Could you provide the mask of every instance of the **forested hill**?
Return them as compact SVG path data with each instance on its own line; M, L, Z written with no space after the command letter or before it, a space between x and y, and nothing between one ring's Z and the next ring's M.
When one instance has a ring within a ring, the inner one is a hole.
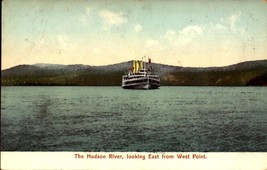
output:
M112 65L102 66L76 65L41 64L29 65L20 65L1 71L1 85L7 86L26 85L40 85L51 86L55 85L64 86L70 85L87 86L121 86L121 78L131 67L133 61L129 61ZM228 66L222 67L197 68L191 67L181 67L152 63L151 65L156 73L160 75L161 81L161 85L180 86L248 86L246 85L254 86L267 86L267 60L259 60L257 61L250 61Z

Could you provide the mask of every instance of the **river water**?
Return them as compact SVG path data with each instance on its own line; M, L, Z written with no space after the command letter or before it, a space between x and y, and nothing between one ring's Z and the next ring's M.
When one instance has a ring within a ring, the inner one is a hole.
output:
M101 151L110 152L116 151L121 152L127 151L150 152L207 152L267 151L267 88L263 87L162 87L156 90L125 90L119 87L29 87L1 87L1 151L76 151L97 152Z

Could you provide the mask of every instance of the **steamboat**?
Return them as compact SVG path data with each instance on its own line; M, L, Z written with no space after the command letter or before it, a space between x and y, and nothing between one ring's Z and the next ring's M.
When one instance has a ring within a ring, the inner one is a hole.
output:
M132 67L127 74L122 76L122 88L127 89L158 89L160 86L160 80L159 76L153 73L153 68L151 65L151 59L148 59L148 64L147 62L143 62L143 60L139 61L140 60L133 60Z

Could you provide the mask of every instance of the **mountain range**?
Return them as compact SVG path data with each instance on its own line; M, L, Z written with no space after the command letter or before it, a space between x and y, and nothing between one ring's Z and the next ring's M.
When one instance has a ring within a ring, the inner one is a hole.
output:
M122 75L126 74L132 66L132 61L129 61L116 64L103 66L77 65L44 64L24 65L20 65L1 71L1 86L15 86L22 85L29 86L33 85L54 86L120 86ZM267 60L259 60L255 61L249 61L223 67L209 67L205 68L187 67L182 67L152 63L148 65L153 67L154 72L160 76L161 80L161 86L267 86Z

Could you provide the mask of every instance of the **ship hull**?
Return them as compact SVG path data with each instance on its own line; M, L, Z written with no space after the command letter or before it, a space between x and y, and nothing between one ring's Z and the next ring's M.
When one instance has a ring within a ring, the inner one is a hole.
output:
M122 88L127 89L158 89L160 86L159 79L140 78L138 78L136 79L124 80L122 84Z
M144 89L142 90L153 89L157 89L160 87L157 85L151 85L148 84L144 85L134 85L122 86L122 88L127 89L142 89L140 90Z

